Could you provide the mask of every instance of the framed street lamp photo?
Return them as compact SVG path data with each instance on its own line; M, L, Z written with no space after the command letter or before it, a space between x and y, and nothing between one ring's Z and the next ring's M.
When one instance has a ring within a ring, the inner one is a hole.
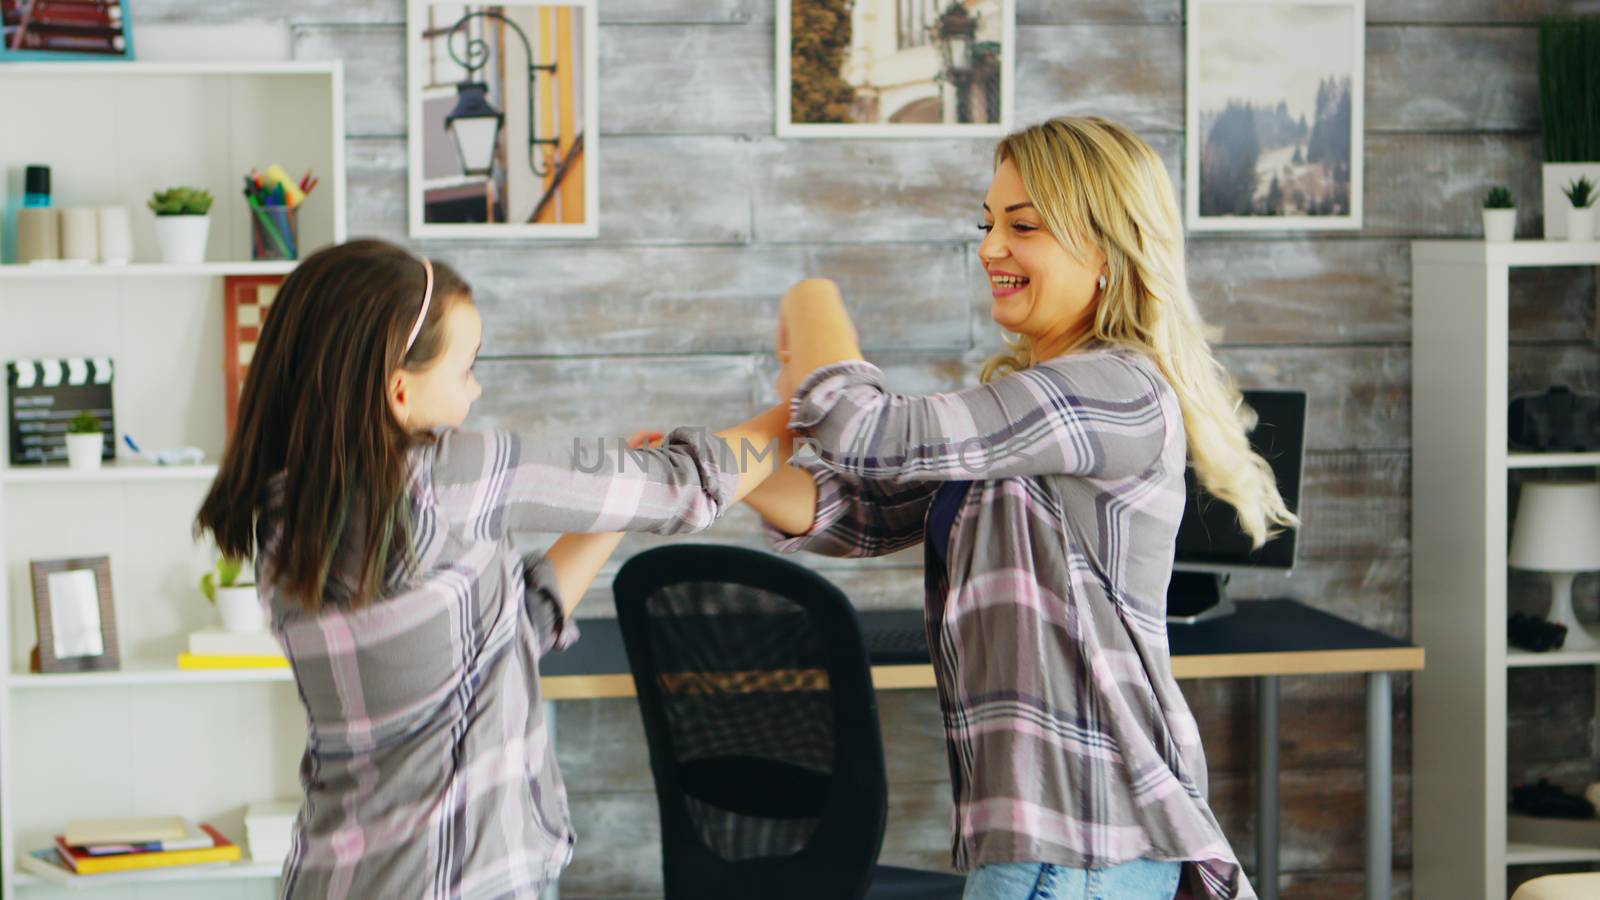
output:
M409 218L411 236L434 238L590 238L598 234L599 154L596 0L539 0L493 5L453 4L408 0Z
M1261 231L1360 230L1362 222L1363 174L1364 0L1191 0L1187 9L1186 150L1185 195L1187 225L1191 230Z
M1012 130L1015 50L1014 0L776 0L777 135L784 137L1000 137Z

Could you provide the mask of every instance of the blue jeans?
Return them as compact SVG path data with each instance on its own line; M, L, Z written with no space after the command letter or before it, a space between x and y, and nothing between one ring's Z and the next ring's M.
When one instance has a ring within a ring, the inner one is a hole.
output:
M1181 863L1139 859L1126 863L1101 869L1080 869L1044 863L1017 863L984 865L969 874L962 900L1172 900L1176 893L1181 873Z

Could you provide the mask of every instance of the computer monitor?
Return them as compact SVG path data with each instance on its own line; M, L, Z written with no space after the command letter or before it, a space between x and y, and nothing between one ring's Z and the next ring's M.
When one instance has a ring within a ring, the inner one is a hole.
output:
M1217 617L1234 611L1225 591L1228 574L1239 569L1291 569L1294 564L1298 531L1288 528L1258 549L1251 549L1251 539L1240 529L1234 507L1208 494L1199 485L1192 467L1185 471L1187 502L1177 535L1173 576L1168 592L1168 619L1176 622L1195 622ZM1251 447L1268 461L1288 509L1298 513L1304 451L1307 396L1303 391L1244 390L1244 402L1257 413L1257 425L1249 434Z

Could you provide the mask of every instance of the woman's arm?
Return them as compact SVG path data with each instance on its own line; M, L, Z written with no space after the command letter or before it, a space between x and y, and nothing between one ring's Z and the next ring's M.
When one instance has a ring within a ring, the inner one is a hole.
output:
M743 499L769 524L786 535L803 535L813 528L818 491L815 480L810 473L793 465L786 465Z

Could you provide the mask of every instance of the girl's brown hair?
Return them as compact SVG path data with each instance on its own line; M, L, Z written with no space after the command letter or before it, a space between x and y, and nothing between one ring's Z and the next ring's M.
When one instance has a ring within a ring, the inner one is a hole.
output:
M410 515L405 496L408 451L421 440L396 421L387 398L389 379L396 370L425 371L445 348L444 315L455 302L470 302L470 288L452 268L434 261L434 292L422 329L408 353L404 344L424 302L425 270L419 258L397 246L377 240L358 240L320 250L300 263L282 285L267 315L242 390L236 420L218 473L195 520L196 536L209 532L224 556L252 560L260 549L256 528L269 503L268 480L283 472L281 507L274 503L273 516L282 520L281 535L270 548L274 585L312 612L321 605L340 548L354 553L349 602L360 606L375 597L396 566L410 565Z

